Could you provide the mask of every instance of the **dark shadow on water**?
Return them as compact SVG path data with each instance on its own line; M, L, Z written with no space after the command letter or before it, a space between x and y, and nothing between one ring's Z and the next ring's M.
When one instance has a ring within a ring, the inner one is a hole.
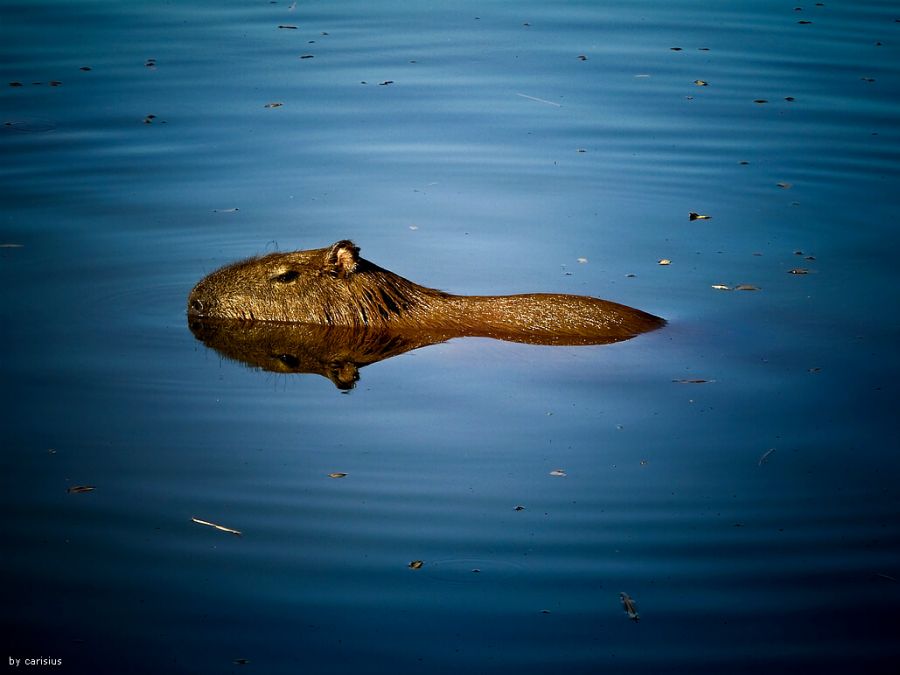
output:
M400 332L380 329L213 319L189 317L189 327L196 338L225 357L267 371L284 374L317 374L327 377L341 390L351 390L359 379L359 368L420 348L461 337L486 337L528 344L564 346L609 344L626 340L630 337L558 338L517 334L443 332L430 331Z

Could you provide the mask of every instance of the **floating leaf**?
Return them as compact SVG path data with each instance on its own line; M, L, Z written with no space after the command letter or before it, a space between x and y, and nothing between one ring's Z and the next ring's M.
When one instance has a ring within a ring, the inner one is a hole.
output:
M73 494L90 492L96 489L95 486L85 485L80 485L78 486L72 486L67 489L67 493Z
M733 290L729 286L721 284L715 284L711 286L714 289L719 290L723 290L728 291Z
M620 599L625 612L628 616L628 618L636 622L639 621L639 615L637 611L636 606L632 598L626 592L620 592Z
M759 458L758 462L758 466L762 466L763 464L767 463L770 456L775 452L775 448L770 448Z
M347 473L339 472L333 472L335 473L330 473L329 472L328 477L335 479L343 478L347 476L348 475Z
M671 264L672 260L668 259L663 258L663 259L658 260L658 264L663 266L667 266Z
M242 535L240 531L207 521L201 520L195 517L192 517L192 521L196 523L214 528L221 531L233 534L238 536Z
M698 79L692 83L698 86L708 86L709 83L707 81Z
M707 215L703 215L696 212L689 212L689 220L693 221L696 220L702 220L711 219L711 216Z
M811 272L807 269L803 268L795 268L788 271L789 274L798 275L805 275L810 273Z
M743 291L759 291L760 289L759 287L749 284L740 284L736 286L735 285L734 290Z
M412 569L417 570L423 567L424 563L422 560L414 560L408 564L408 567Z
M567 475L565 471L561 469L556 469L549 472L550 477L551 476L560 477L564 477Z

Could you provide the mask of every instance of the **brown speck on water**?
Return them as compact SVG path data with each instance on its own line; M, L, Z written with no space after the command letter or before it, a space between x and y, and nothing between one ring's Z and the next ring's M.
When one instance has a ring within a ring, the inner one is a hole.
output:
M708 86L709 84L708 82L704 80L699 79L692 82L696 85L699 86Z
M751 284L740 284L735 286L734 290L743 291L757 291L761 290L759 287Z
M424 564L425 563L421 560L414 560L407 565L411 569L417 570L422 568Z

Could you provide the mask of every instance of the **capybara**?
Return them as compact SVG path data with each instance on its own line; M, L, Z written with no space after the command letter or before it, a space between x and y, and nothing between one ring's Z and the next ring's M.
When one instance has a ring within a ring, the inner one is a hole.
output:
M190 293L187 310L190 317L230 319L384 329L395 331L427 331L549 344L597 344L624 340L665 325L664 319L621 304L585 296L557 294L531 294L500 296L463 296L423 287L359 257L359 248L346 239L326 248L264 255L225 266L200 281Z

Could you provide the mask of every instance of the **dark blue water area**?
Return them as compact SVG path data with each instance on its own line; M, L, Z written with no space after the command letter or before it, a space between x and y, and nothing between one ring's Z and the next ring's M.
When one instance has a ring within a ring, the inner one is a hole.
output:
M7 2L0 5L0 284L3 660L62 659L61 665L7 666L11 670L84 673L551 673L808 673L893 672L900 653L900 461L897 433L900 116L900 6L890 2L453 2ZM600 296L666 317L665 328L619 344L561 348L464 337L362 367L356 387L343 393L325 376L266 371L224 356L193 337L185 311L188 292L202 276L238 258L353 238L364 257L419 283L457 293L557 292ZM630 621L619 599L623 591L634 600L641 621ZM241 536L196 523L193 518L241 531Z

